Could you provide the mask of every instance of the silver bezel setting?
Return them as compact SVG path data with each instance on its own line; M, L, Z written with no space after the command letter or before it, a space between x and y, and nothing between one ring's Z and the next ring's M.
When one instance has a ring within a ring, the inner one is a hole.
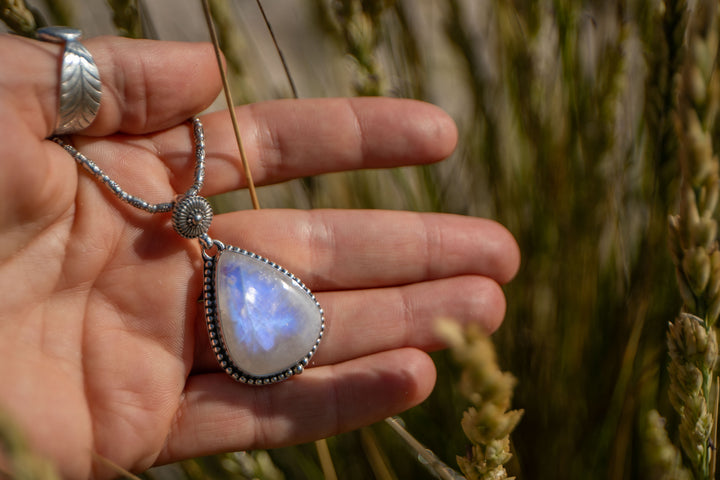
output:
M216 243L219 252L212 256L204 253L204 267L203 271L204 281L204 291L203 295L207 330L212 350L221 368L236 381L251 385L268 385L283 381L303 371L316 351L323 336L325 328L324 312L313 293L304 284L300 279L281 266L259 255L237 247L221 245ZM301 358L292 366L284 370L261 376L256 376L243 371L231 358L225 343L218 315L216 297L216 267L220 256L225 250L247 256L270 266L289 278L307 294L313 301L318 309L321 320L320 330L318 336L309 352Z

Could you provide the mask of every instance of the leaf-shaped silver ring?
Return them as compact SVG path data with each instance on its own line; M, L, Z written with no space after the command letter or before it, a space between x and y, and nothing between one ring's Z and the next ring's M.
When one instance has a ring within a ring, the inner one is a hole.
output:
M99 109L101 97L101 83L98 69L91 54L79 41L81 37L81 31L67 27L54 26L38 29L37 34L38 39L51 42L65 44L60 72L58 114L53 134L58 135L78 132L90 125L96 116Z

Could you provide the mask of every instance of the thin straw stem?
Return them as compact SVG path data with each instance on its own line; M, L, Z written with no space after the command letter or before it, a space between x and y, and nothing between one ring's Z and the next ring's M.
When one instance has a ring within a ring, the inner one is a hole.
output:
M361 441L371 467L375 476L376 480L397 480L397 478L391 470L386 458L381 450L376 437L369 426L360 430Z
M141 478L135 475L121 467L109 459L93 451L91 453L94 460L99 463L111 470L115 473L122 476L124 478L132 480L142 480Z
M208 0L202 0L203 9L211 39L214 47L215 53L223 84L223 88L237 143L252 203L254 209L260 209L258 198L241 138L229 85L225 68L223 62L216 30L212 18Z
M384 420L403 441L418 455L418 459L422 458L426 469L442 480L455 480L466 479L459 474L451 469L441 461L435 454L420 443L415 437L411 435L395 417L389 417Z
M263 7L260 0L256 0L257 5L261 13L267 28L271 36L275 48L283 66L284 70L292 91L294 99L298 99L299 97L298 92L285 58L283 53L280 47L271 25Z
M716 378L714 401L713 424L712 437L711 439L713 446L710 450L711 457L710 474L710 478L715 478L717 457L717 445L718 417L720 401L720 376Z
M333 464L332 459L326 439L323 439L315 441L315 445L321 465L322 470L323 474L325 480L337 480L337 475Z

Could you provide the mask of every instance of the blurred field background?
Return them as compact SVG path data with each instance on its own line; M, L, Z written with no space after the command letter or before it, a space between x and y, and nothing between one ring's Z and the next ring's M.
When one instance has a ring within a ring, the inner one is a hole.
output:
M647 412L656 407L667 419L671 439L678 424L667 399L665 328L682 306L667 245L667 215L675 210L679 176L674 112L674 79L681 63L686 3L681 1L633 0L266 0L263 4L285 56L300 96L383 95L423 99L449 110L460 128L460 143L453 156L439 166L325 175L258 190L262 207L380 208L446 212L495 218L514 232L524 256L519 277L505 288L509 306L505 323L493 337L501 367L518 377L513 406L526 410L513 438L514 457L507 470L520 478L585 479L650 478L645 467L641 437ZM291 96L291 91L256 3L250 0L212 1L237 104ZM151 470L142 476L149 479L208 478L318 479L323 475L314 444L276 450L209 457ZM338 478L433 478L386 424L327 439ZM459 370L445 351L434 355L439 373L437 387L428 401L401 416L409 432L454 469L456 456L466 454L468 443L459 424L467 403L457 392ZM142 2L144 23L130 23L124 34L153 36L166 40L208 41L199 1L147 0ZM137 2L33 0L27 3L41 10L50 23L81 27L87 36L117 33L110 4L132 10ZM220 210L251 208L245 191L213 199ZM385 477L373 470L378 454L391 468Z

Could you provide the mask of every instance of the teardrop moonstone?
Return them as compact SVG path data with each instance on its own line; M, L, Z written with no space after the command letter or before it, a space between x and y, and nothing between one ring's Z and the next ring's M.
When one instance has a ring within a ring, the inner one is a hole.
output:
M268 377L300 370L316 349L324 328L323 312L312 293L294 276L281 267L268 260L248 252L232 247L218 253L215 271L215 291L217 310L217 319L222 335L222 339L229 358L238 369L252 377Z

